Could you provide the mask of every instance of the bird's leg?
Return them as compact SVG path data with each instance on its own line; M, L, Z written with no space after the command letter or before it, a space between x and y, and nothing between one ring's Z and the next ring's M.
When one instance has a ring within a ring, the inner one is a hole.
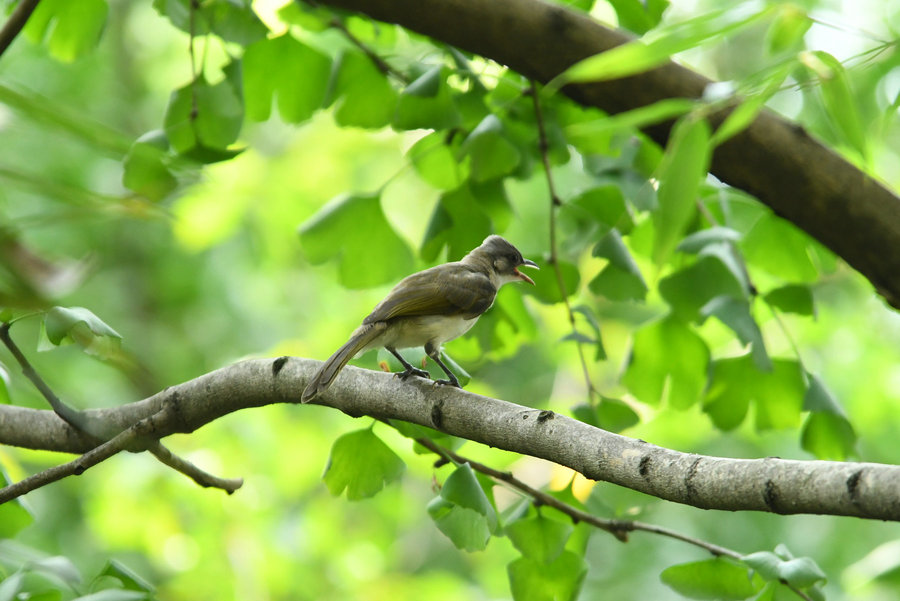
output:
M387 347L387 348L400 362L404 366L405 371L396 373L395 376L399 377L404 381L412 375L428 379L430 379L430 375L427 371L420 369L414 367L402 357L396 349Z
M425 347L426 352L441 368L447 375L449 379L445 380L435 380L435 384L448 385L453 386L458 388L462 388L457 378L449 368L444 364L440 358L440 348L432 346L430 344Z

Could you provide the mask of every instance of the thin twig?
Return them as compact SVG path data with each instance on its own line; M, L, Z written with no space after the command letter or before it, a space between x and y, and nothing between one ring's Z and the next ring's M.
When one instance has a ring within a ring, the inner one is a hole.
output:
M410 83L409 78L404 74L393 67L382 58L373 50L361 40L353 34L341 20L336 17L332 17L329 22L329 26L338 30L353 44L362 51L381 72L385 75L393 76L402 82L406 84Z
M0 32L0 57L5 52L23 28L39 3L39 0L21 0L7 20Z
M533 101L539 137L539 150L546 176L551 203L549 213L550 262L553 268L563 303L566 309L569 321L574 333L576 330L576 318L568 299L568 294L559 264L557 242L556 219L557 210L562 204L555 187L549 157L549 146L538 91L535 82L530 80L530 94ZM587 388L590 402L594 404L599 394L594 386L581 341L577 339L575 341Z
M0 489L0 505L34 490L69 476L82 474L87 469L115 455L124 450L131 448L155 429L157 423L165 421L169 416L171 409L171 404L166 404L161 410L154 414L137 422L127 429L74 460L65 464L55 466Z
M99 448L122 433L112 431L107 424L90 420L85 414L70 407L60 400L36 371L12 339L9 333L11 322L5 322L0 325L0 339L7 347L22 368L23 373L35 386L48 402L55 413L77 431L87 434L95 439ZM242 486L244 480L220 478L204 471L190 462L175 455L158 440L145 441L146 447L159 461L194 480L199 486L220 488L231 494ZM38 485L39 487L56 480L52 479ZM48 471L65 467L59 466Z
M190 462L174 454L157 440L149 444L147 450L151 453L162 463L194 480L199 486L218 488L223 490L230 495L243 485L243 478L221 478L208 473Z
M445 461L460 465L466 463L474 470L517 489L533 499L538 504L553 507L568 516L575 522L583 522L609 533L622 542L628 542L628 532L641 531L659 535L681 541L703 549L716 557L727 557L739 562L743 557L741 553L658 525L629 520L619 520L603 519L581 510L545 492L535 488L516 478L512 473L498 470L460 455L444 447L425 437L414 438L417 443L435 453ZM812 601L810 597L796 587L787 583L781 583L805 601ZM390 425L389 421L381 420Z

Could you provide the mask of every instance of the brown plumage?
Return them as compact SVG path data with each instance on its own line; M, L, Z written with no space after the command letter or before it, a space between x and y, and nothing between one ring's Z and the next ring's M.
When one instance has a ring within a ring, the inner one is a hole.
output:
M404 364L405 371L398 374L403 380L412 375L429 378L428 372L412 367L396 350L423 345L427 354L443 369L449 379L436 382L459 386L458 380L440 359L440 345L465 333L493 303L498 290L503 284L513 281L535 282L517 270L521 266L538 267L534 262L524 259L514 246L499 236L493 235L459 261L441 265L410 275L397 284L363 321L361 326L354 331L349 340L328 359L312 378L302 394L301 401L308 402L328 388L348 361L363 351L384 346Z

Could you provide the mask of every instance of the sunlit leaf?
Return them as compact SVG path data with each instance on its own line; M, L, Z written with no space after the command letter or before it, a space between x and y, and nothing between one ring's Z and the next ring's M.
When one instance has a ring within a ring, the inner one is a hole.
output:
M750 266L760 268L787 281L798 282L812 282L818 278L819 272L812 258L815 245L811 238L795 226L772 214L767 214L758 219L739 244L743 251L743 255Z
M589 288L593 293L614 300L641 300L645 298L648 288L638 267L624 243L617 229L613 229L594 246L592 252L593 256L609 259L609 263L589 284Z
M98 575L99 576L108 576L117 579L125 589L136 591L152 592L154 587L130 568L117 559L109 559Z
M567 261L559 260L557 265L550 265L547 261L537 260L541 276L535 279L535 286L528 286L522 289L524 293L533 296L543 303L550 304L561 302L562 298L559 282L554 271L558 269L565 288L566 297L571 296L577 292L580 280L580 273L577 266Z
M636 398L647 404L659 405L666 389L670 404L677 409L686 409L700 400L705 382L710 353L706 342L687 325L673 318L669 317L639 329L635 334L630 360L622 381Z
M659 187L658 192L658 207L653 213L653 219L655 236L653 254L654 261L658 265L665 263L671 253L676 247L681 236L695 212L699 186L706 177L710 157L709 126L704 119L681 119L674 127L666 152L658 172Z
M747 10L730 8L713 12L654 31L643 39L634 40L578 62L552 81L549 87L556 89L567 83L600 81L619 78L643 72L663 64L671 55L695 47L711 38L720 37L748 26L767 16L772 9L767 9L747 15Z
M696 254L709 244L725 242L735 242L741 239L741 234L735 230L726 227L718 226L702 229L687 236L677 245L677 250L687 253Z
M331 62L327 56L295 39L289 33L275 38L261 40L247 47L242 59L243 71L243 90L248 118L255 121L264 121L269 118L272 102L276 102L281 118L288 123L299 123L308 119L323 105L331 70Z
M542 564L546 564L556 560L563 551L566 543L573 530L571 524L561 522L538 515L537 517L518 520L507 525L505 532L513 544L524 556Z
M802 43L803 37L813 24L812 20L803 8L795 4L781 4L767 33L767 38L769 49L772 54L794 49Z
M331 494L339 496L346 488L348 500L358 500L370 497L377 493L387 484L399 478L405 467L404 462L368 428L344 434L333 444L328 462L323 478Z
M755 582L748 577L748 571L746 567L722 558L715 558L671 566L662 571L660 577L663 582L678 593L690 599L707 600L743 600L749 598L762 588L762 582Z
M413 271L413 257L409 248L393 229L384 215L378 195L341 196L330 202L300 228L300 242L307 256L314 265L336 258L339 262L341 282L349 288L365 288L396 281ZM365 227L366 236L358 235L360 227Z
M845 416L832 413L813 412L807 418L803 426L801 437L801 447L819 459L843 461L855 453L857 437L852 426Z
M56 307L52 308L46 313L42 322L42 334L39 344L38 349L42 351L49 350L55 347L67 344L76 343L87 353L102 359L106 359L116 356L119 352L122 336L89 310L82 307Z

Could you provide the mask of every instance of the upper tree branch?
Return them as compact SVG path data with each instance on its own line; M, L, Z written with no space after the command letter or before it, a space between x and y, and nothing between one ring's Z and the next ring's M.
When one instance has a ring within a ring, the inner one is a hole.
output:
M750 127L715 149L711 170L720 180L746 191L819 240L867 277L891 305L900 309L900 211L900 198L814 139L800 127L765 110ZM457 47L492 59L526 76L545 83L580 60L626 42L628 36L604 27L584 14L538 0L319 0L320 3L357 11L383 21L396 23ZM661 67L633 77L591 84L566 86L565 93L580 103L616 113L675 97L699 98L711 80L671 62ZM649 128L646 133L662 145L668 140L670 123ZM723 111L710 117L717 126L728 113Z
M401 382L389 374L347 367L329 390L314 401L339 409L351 415L404 420L509 451L543 458L577 470L588 478L611 482L664 499L707 509L768 511L782 514L803 513L842 515L900 521L900 467L879 464L784 460L776 458L752 459L730 459L682 453L604 431L564 416L421 381ZM190 432L228 413L239 409L277 403L297 403L307 382L320 363L309 359L246 360L165 390L149 398L119 407L89 411L93 419L104 420L123 430L171 405L165 419L154 419L154 439L178 432ZM76 453L88 452L93 441L73 429L52 412L0 405L0 444Z
M20 0L19 4L15 8L0 31L0 56L4 53L23 28L39 3L39 0Z

